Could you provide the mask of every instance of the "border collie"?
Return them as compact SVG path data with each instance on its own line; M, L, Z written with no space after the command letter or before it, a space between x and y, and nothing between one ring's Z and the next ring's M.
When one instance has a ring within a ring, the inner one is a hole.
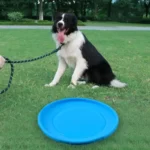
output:
M54 78L51 83L45 85L45 86L49 86L51 87L56 85L57 84L64 73L67 67L68 66L74 69L74 71L72 75L70 87L74 87L79 83L92 83L98 86L110 86L118 88L126 87L126 83L123 83L116 79L114 74L109 64L106 60L98 51L87 38L82 32L78 30L77 25L77 19L75 15L73 14L67 13L63 13L65 14L59 14L55 19L54 23L52 27L52 36L56 44L57 49L62 43L64 44L61 48L57 53L58 58L59 62L58 64L58 68L54 77ZM81 78L84 79L84 82L79 82Z

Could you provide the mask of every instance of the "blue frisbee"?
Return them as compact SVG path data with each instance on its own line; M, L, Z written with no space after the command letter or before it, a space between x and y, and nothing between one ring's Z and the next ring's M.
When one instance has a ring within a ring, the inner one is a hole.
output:
M102 140L113 134L117 128L119 123L119 119L117 114L115 110L109 106L101 102L95 100L84 98L65 98L67 99L58 100L47 105L39 112L38 117L38 124L43 133L48 137L54 140L67 143L74 144L82 144L94 142L100 140Z

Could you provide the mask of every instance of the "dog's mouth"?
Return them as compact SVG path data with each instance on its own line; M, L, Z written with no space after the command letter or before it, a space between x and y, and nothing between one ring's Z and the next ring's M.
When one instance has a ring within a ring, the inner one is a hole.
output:
M57 31L58 33L63 32L65 35L69 29L61 28L57 28Z
M64 43L66 32L67 34L68 29L62 28L57 28L58 35L57 33L57 38L60 43Z

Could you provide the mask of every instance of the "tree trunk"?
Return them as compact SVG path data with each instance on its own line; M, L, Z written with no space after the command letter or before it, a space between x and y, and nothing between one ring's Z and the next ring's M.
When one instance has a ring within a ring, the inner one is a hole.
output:
M84 0L83 7L83 16L86 16L86 10L87 2L88 1Z
M144 2L145 6L145 10L146 18L147 18L149 13L150 1L146 0Z
M78 19L78 9L77 11L78 7L78 2L73 0L71 2L71 6L74 12L74 13Z
M29 17L31 17L32 19L33 14L32 16L33 4L34 3L30 3L28 4L29 12Z
M55 0L57 10L56 8L56 12L60 12L60 8L61 2L59 0Z
M80 3L81 7L80 12L82 18L83 14L83 4L84 6L83 1L81 1L81 5Z
M43 14L43 0L39 0L39 20L43 20L44 19Z
M38 2L36 2L36 15L37 21L39 18L39 9Z
M108 5L108 18L112 17L111 16L111 12L112 4L112 0L109 0Z
M94 3L94 20L98 14L98 7L97 3Z
M146 8L146 19L148 16L149 12L149 8L147 6Z
M53 1L51 6L52 12L52 21L54 21L55 11L56 13L55 7L53 3Z

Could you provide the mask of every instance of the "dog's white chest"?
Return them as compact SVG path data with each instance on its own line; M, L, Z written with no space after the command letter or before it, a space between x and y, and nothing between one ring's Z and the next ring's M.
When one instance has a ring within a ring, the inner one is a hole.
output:
M68 49L61 49L59 53L59 54L65 61L69 67L74 68L75 68L76 64L76 60L77 60L75 55L73 51Z
M73 57L68 57L66 58L65 59L65 60L68 66L72 68L75 68L76 64L76 59Z
M82 62L86 63L86 62L83 57L80 48L83 44L85 41L83 35L80 31L77 31L72 33L68 36L65 35L65 44L58 53L58 56L62 57L65 61L68 66L74 68L75 68L78 62ZM57 47L59 46L59 42L57 41L56 34L53 34L53 37L56 42Z

